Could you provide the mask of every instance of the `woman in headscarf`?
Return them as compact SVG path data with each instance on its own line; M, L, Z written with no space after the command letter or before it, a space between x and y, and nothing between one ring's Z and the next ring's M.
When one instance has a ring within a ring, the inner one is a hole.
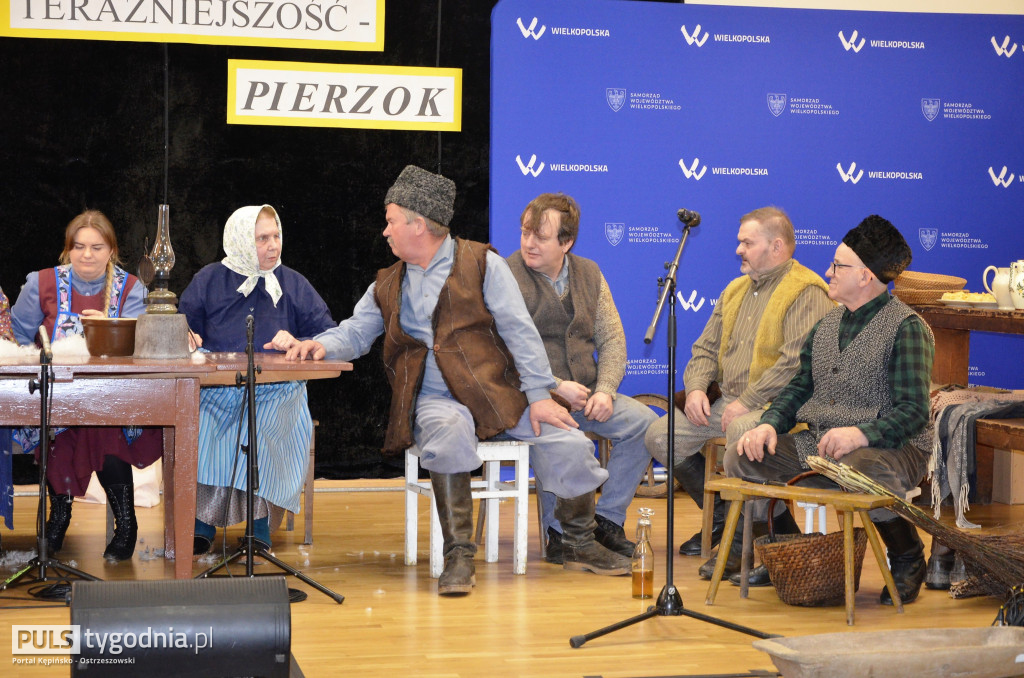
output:
M281 264L282 225L275 209L269 205L241 207L229 217L223 234L224 259L201 269L182 294L179 307L203 348L217 352L245 352L247 339L247 315L254 317L254 349L260 351L286 345L291 338L309 338L336 325L325 303L304 276ZM286 510L299 513L301 492L307 468L313 422L308 409L305 382L283 382L256 386L256 413L259 484L255 504L254 537L269 549L271 529L278 526ZM198 482L194 554L209 552L218 526L229 526L245 520L246 457L238 449L248 443L245 387L224 386L201 389Z
M42 325L52 342L82 332L81 316L135 317L144 311L145 288L135 277L119 267L118 245L111 222L99 211L87 210L74 218L66 227L64 248L57 267L30 273L11 311L14 335L19 344L33 344ZM73 497L85 495L91 475L95 471L115 517L115 532L103 555L109 559L118 561L132 558L137 538L137 523L134 508L134 484L131 465L143 469L162 455L162 439L158 428L72 427L59 432L53 443L47 469L47 482L50 495L50 515L45 527L49 552L60 551L70 521ZM35 438L22 441L26 452L38 442L38 431L34 429Z

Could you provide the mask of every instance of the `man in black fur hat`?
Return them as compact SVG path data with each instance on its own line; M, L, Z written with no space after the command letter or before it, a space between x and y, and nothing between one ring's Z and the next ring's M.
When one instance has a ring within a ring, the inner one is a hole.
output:
M929 390L935 343L929 327L910 307L888 293L888 286L909 264L913 255L903 236L889 221L872 214L845 235L828 270L830 297L842 305L826 315L812 330L802 350L800 370L763 415L760 424L741 439L737 454L726 458L727 475L785 481L808 469L804 459L815 454L849 465L900 496L918 486L926 471L932 435L929 419ZM915 601L925 576L924 546L913 525L888 509L875 509L869 514L887 547L892 572L902 603ZM818 475L800 484L818 487L838 487L830 480ZM767 500L750 507L755 521L765 518ZM798 422L806 422L810 429L791 435L778 435L778 431L788 431ZM881 604L894 604L887 589L881 593Z

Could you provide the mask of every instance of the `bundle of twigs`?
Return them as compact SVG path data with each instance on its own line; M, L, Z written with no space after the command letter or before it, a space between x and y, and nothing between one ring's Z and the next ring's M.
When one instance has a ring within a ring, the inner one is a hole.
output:
M852 468L821 457L811 456L806 460L812 469L828 477L848 490L891 497L895 500L892 510L904 517L958 553L962 557L969 572L994 580L987 588L996 595L1003 594L1013 587L1024 583L1024 535L1004 535L971 536L958 528L944 525L925 512L890 491L867 476Z

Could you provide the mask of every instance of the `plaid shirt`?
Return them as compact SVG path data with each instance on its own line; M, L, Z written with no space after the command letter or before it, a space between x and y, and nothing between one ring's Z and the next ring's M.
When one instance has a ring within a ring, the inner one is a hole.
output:
M931 333L922 319L915 314L904 319L899 327L888 366L888 380L893 408L888 415L872 421L862 423L857 426L865 435L871 448L899 449L927 425L929 416L930 378L934 357L934 344ZM817 323L810 333L801 352L799 371L773 402L771 406L762 417L761 422L770 424L778 431L789 431L797 422L795 416L798 410L812 395L814 386L811 368L814 337L818 328ZM844 350L890 299L890 295L886 292L854 311L844 310L839 329L840 350Z

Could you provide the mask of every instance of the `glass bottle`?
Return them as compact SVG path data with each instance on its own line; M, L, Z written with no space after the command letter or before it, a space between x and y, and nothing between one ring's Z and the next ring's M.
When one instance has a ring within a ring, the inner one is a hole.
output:
M637 544L632 559L631 573L632 577L632 597L639 599L649 598L653 597L654 576L654 553L650 543L651 525L650 519L655 510L648 508L639 508L640 517L637 525L636 540Z

